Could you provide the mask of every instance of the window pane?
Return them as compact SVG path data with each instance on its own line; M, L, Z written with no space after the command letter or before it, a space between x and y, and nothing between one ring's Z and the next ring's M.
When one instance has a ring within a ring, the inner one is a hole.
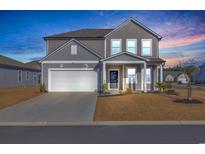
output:
M146 79L147 83L151 83L151 69L149 68L147 69L146 70Z
M130 69L128 69L128 77L126 81L128 83L135 83L136 81L136 69L132 68Z
M133 40L129 40L127 46L130 47L135 47L135 41Z
M120 40L112 40L112 54L114 54L119 53L121 49L120 50L121 43L120 45Z
M151 41L149 40L143 40L143 47L151 47Z
M143 47L143 55L151 55L151 48L147 48Z
M136 53L136 49L134 48L128 48L128 52L134 53L135 54Z
M120 48L112 48L112 54L119 53L120 52Z
M120 48L120 41L118 40L114 41L112 41L112 47L116 47Z

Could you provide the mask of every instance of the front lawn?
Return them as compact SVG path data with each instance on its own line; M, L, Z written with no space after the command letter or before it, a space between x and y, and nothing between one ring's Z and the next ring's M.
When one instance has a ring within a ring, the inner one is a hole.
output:
M163 94L153 93L146 93L132 94L120 96L98 97L96 111L94 119L96 121L132 121L137 120L135 121L146 120L201 120L205 120L205 91L193 91L193 97L203 102L202 104L192 104L176 103L175 100L180 98L185 98L187 91L185 90L176 90L179 95L177 96Z
M40 91L39 86L35 86L35 87L17 88L4 88L0 89L0 109L13 105L19 103L23 101L39 95L41 94Z

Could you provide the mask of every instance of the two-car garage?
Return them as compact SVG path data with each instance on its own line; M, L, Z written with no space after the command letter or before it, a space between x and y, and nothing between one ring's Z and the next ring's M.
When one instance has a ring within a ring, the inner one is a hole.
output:
M96 72L92 70L84 70L58 69L51 69L49 70L48 71L48 91L51 92L92 92L97 91L97 79L98 77L97 72Z

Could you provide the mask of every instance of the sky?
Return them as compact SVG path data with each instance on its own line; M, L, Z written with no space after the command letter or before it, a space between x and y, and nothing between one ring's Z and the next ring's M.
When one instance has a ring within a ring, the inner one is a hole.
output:
M131 17L139 21L163 37L163 38L160 42L160 57L166 60L166 67L173 66L179 63L179 61L193 59L199 64L205 62L205 11L119 11L115 10L105 11L88 11L83 11L0 11L0 54L10 57L23 62L26 62L39 59L45 56L45 43L43 39L44 36L85 28L114 28L127 19Z

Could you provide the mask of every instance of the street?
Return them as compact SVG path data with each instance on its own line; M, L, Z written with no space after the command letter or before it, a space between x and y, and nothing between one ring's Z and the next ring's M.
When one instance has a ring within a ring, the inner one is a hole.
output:
M136 126L28 126L30 127L22 126L4 126L0 127L0 143L3 144L7 143L8 144L61 144L65 143L70 144L116 144L128 144L143 143L147 144L164 143L192 143L201 144L205 143L205 125L169 125L163 126L159 125L153 126L141 126Z

